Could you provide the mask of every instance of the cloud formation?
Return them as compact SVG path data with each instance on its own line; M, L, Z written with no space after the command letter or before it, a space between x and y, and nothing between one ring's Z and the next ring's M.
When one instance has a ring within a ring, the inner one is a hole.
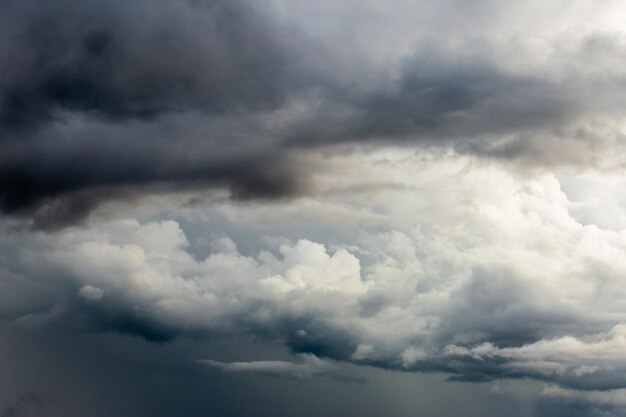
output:
M542 167L564 164L595 165L620 142L624 67L615 57L624 54L624 37L612 27L611 12L619 9L613 2L598 8L580 0L571 7L590 17L585 22L561 13L561 8L532 3L521 10L513 1L470 9L455 1L431 2L402 1L387 11L368 3L347 2L337 5L325 1L313 6L297 2L237 0L233 2L173 0L117 2L30 1L2 2L2 38L6 40L0 51L0 118L3 152L0 162L0 210L26 216L43 228L61 227L83 219L102 201L166 189L229 188L234 197L247 199L291 197L311 193L310 178L320 171L316 164L302 164L308 149L344 144L383 143L450 147L490 158L521 161L523 165ZM419 16L419 27L405 16ZM439 20L452 30L441 32ZM351 15L352 20L336 20Z
M517 347L509 347L499 348L490 343L485 343L468 349L452 345L445 348L445 355L451 359L461 361L468 360L474 362L479 368L483 363L492 372L499 367L503 374L510 373L511 376L524 375L532 375L538 378L559 383L578 389L592 389L607 390L623 388L623 383L618 376L623 371L624 353L626 346L624 323L605 333L598 335L591 341L584 341L569 336L550 340L542 340L538 342Z
M224 111L271 108L278 106L285 96L305 78L307 68L292 60L296 47L302 46L296 39L298 35L284 27L262 8L243 2L200 1L163 1L153 2L136 0L131 2L62 1L51 4L38 1L9 1L3 3L4 38L9 40L2 54L3 71L1 117L3 127L10 130L4 139L10 139L11 128L31 128L55 117L64 111L92 114L112 120L140 118L154 118L163 113L203 110L211 113Z
M362 380L342 370L332 361L321 359L311 354L300 354L301 363L297 363L284 361L265 361L233 362L227 363L209 359L197 361L210 367L216 368L229 373L256 373L264 375L300 379L308 379L318 376L326 376L338 379L344 381L349 381L356 382Z
M292 352L306 354L304 363L268 362L235 363L207 362L212 366L231 371L318 375L323 358L402 371L443 372L458 381L488 381L512 378L529 378L576 390L596 391L620 389L626 385L621 364L626 357L623 327L626 318L621 310L624 233L579 223L568 210L574 206L551 173L527 179L506 172L499 164L477 164L474 158L419 153L411 157L400 150L341 158L354 166L365 157L370 161L351 176L341 175L344 184L328 181L329 187L360 190L353 194L336 194L327 189L327 197L311 207L307 198L273 205L267 212L255 205L227 202L190 210L204 212L218 224L229 223L254 241L254 229L267 236L290 228L290 221L305 229L291 229L297 235L333 229L334 242L326 245L307 239L275 241L262 237L259 249L247 256L226 235L212 239L208 256L194 256L194 245L177 221L100 220L84 228L73 228L52 233L13 232L1 245L4 282L2 293L3 315L28 328L71 322L86 330L113 331L161 342L187 336L251 335L260 340L284 343ZM382 184L380 190L356 186L375 180ZM19 284L28 276L30 285Z
M164 347L191 340L211 343L233 337L283 354L242 355L182 354L186 376L207 371L190 358L211 358L201 362L226 374L269 375L314 380L324 376L329 384L358 379L343 370L347 367L375 372L443 375L454 383L487 382L503 392L519 389L538 402L536 414L552 416L560 403L566 415L624 415L626 342L624 296L626 204L624 174L625 9L619 0L442 1L400 0L390 6L377 1L235 0L5 1L0 7L0 335L32 332L33 341L48 333L110 336L116 346L135 343ZM79 355L88 363L99 346Z

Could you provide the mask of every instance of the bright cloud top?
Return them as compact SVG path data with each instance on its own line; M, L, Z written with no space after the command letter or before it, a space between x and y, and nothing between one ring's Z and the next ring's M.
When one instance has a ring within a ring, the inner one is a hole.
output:
M202 217L232 223L233 230L246 230L252 240L256 232L265 248L244 256L231 238L217 236L211 243L209 256L198 258L180 224L173 220L151 221L93 219L89 226L51 233L18 233L2 243L3 286L2 311L24 327L71 320L86 327L137 334L153 340L166 340L187 334L212 335L242 333L269 340L282 340L292 351L343 361L409 371L442 371L457 379L482 381L491 379L529 377L576 389L599 390L626 388L623 363L626 359L624 296L626 234L575 221L569 210L574 206L553 174L541 174L530 179L508 173L500 166L450 154L379 152L343 157L345 166L367 163L352 176L341 174L342 183L327 181L326 198L260 205L221 203L170 209L188 219ZM327 228L334 230L327 242L315 242L306 234ZM279 228L299 224L302 237L294 239ZM305 363L292 369L298 373L315 356L304 356ZM226 371L240 367L210 362ZM332 193L332 187L343 189L341 194ZM28 275L30 285L21 284ZM292 366L281 366L288 374Z

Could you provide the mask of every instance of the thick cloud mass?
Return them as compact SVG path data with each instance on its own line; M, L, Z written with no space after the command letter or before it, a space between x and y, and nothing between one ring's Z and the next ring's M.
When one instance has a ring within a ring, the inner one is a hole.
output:
M64 110L90 113L112 119L153 118L163 113L200 109L212 112L251 108L272 108L278 105L291 88L297 88L300 80L294 80L295 76L306 78L306 69L292 60L296 43L290 36L260 8L241 2L204 1L200 2L139 0L130 2L60 1L51 3L35 1L3 1L3 33L2 125L6 128L28 128L42 123Z
M364 2L322 2L314 6L299 2L150 0L95 2L4 1L1 6L0 89L0 138L4 150L0 159L0 210L28 216L40 227L60 227L84 218L99 202L164 188L227 187L237 198L279 198L311 193L308 180L317 167L299 163L310 147L343 143L383 142L452 146L459 151L516 160L531 167L566 164L600 164L599 158L622 137L621 128L624 39L611 18L621 9L611 2L599 7L580 0L570 7L589 18L582 21L554 6L531 2L522 9L513 2L467 7L455 1L431 2L402 1L388 9Z
M296 31L266 13L263 8L237 2L136 1L130 2L9 2L2 3L3 47L0 51L0 64L3 75L0 81L0 138L4 150L0 167L0 204L5 211L14 212L50 203L49 198L65 196L60 202L52 201L52 210L62 212L51 217L79 217L101 199L126 194L122 187L161 183L170 183L232 186L234 194L246 197L280 196L294 192L297 187L281 172L289 170L289 164L280 161L280 150L267 149L258 154L263 145L253 121L243 128L248 112L270 111L313 82L315 70L298 51L308 44ZM280 166L276 174L270 172L270 165Z
M372 383L364 374L399 380L409 374L426 384L442 375L471 399L478 385L496 405L493 394L526 399L530 410L474 409L467 415L626 416L625 201L624 144L626 9L618 0L442 1L404 0L391 3L357 0L116 0L0 1L0 340L0 375L19 374L15 386L39 389L59 374L55 358L80 340L93 340L85 352L75 352L77 364L58 390L82 398L72 415L82 415L94 403L99 415L180 414L187 382L270 379L268 387L323 382L312 393L331 385L353 393ZM41 411L47 400L26 389L0 397L0 415ZM142 387L138 399L107 407L118 378ZM153 397L167 378L176 381L169 408L132 406ZM131 353L115 378L97 360L133 347L148 353ZM79 395L79 376L95 374L92 385L103 385L98 401ZM22 347L33 344L40 365L27 369ZM212 410L215 415L247 415L237 407ZM161 360L154 387L140 378L150 373ZM271 406L259 415L294 415ZM204 352L203 347L222 343L237 347ZM325 409L312 407L304 415L326 415ZM419 415L439 415L439 411L421 408ZM378 412L361 404L366 416ZM0 394L9 381L0 376Z
M577 203L567 197L554 174L540 174L529 179L508 173L502 166L452 154L409 154L399 150L335 157L328 162L350 167L350 173L333 173L317 180L327 197L269 204L233 203L226 200L208 205L184 205L170 213L182 215L181 220L94 220L86 227L53 232L14 231L1 243L3 281L1 304L4 316L29 329L61 324L92 331L114 331L164 343L182 337L220 337L228 335L252 335L260 341L285 344L292 352L303 353L300 364L283 361L222 362L207 358L204 364L226 371L304 378L326 375L345 380L355 379L334 367L332 360L404 371L443 372L458 381L475 381L530 378L566 389L596 392L625 388L623 363L626 358L623 308L624 234L578 222L569 212ZM256 249L245 255L232 239L218 234L210 242L205 255L200 255L202 245L181 228L182 223L208 219L208 230L226 225L232 235L243 233Z

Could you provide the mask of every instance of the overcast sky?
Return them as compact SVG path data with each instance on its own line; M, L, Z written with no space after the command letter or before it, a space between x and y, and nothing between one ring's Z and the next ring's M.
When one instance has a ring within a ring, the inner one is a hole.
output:
M348 416L435 417L626 417L626 45L626 6L620 0L401 0L390 2L375 0L5 0L0 2L0 417L168 417Z

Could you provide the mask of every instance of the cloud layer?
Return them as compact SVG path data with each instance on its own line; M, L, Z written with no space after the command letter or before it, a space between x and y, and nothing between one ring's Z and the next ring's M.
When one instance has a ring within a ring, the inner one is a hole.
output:
M209 359L199 360L199 362L208 366L216 368L228 373L253 373L270 376L274 376L299 379L308 379L318 376L326 376L338 379L344 381L351 381L356 382L361 380L357 377L353 376L339 369L332 361L320 359L313 355L309 354L300 354L301 363L297 363L284 361L264 361L234 362L226 363Z
M364 380L346 368L393 374L442 375L469 390L467 382L488 382L497 392L512 392L557 408L537 410L536 415L626 415L626 313L623 306L626 265L624 144L626 9L618 0L442 1L402 0L390 5L375 1L236 0L24 1L0 1L0 334L12 340L22 331L39 340L49 333L73 339L89 333L112 338L115 347L147 342L166 347L192 340L211 344L231 338L267 348L276 355L173 354L170 374L185 369L178 382L199 371L224 378L286 377L292 382L324 380L329 384ZM0 414L41 405L28 395L8 399ZM88 362L101 346L76 354Z
M488 157L515 160L532 167L560 165L616 165L603 159L615 147L621 149L624 67L618 57L624 54L624 38L613 18L621 9L611 1L601 8L580 0L570 7L588 18L580 20L577 14L563 14L560 7L532 2L522 9L514 1L469 8L455 1L431 2L402 1L389 10L368 2L322 2L314 7L300 2L197 1L61 2L53 3L5 1L2 6L2 38L8 40L0 51L0 117L3 152L0 161L0 207L4 212L25 215L41 227L60 227L82 219L102 201L166 189L209 187L228 188L236 198L279 198L312 193L309 180L320 168L304 163L308 148L349 143L396 143L443 146Z
M354 174L339 173L342 183L319 177L318 182L327 185L325 198L301 198L290 202L258 204L228 202L177 206L169 213L182 215L179 221L95 220L87 227L53 232L14 231L2 242L3 288L3 315L28 328L66 323L88 330L114 331L162 342L185 336L251 335L259 340L284 343L292 352L305 354L303 364L270 361L241 363L206 362L225 371L253 371L290 376L321 375L333 367L319 357L403 371L444 372L453 379L473 382L526 377L574 390L597 391L622 389L626 384L622 364L626 358L623 324L626 320L621 307L625 234L578 222L569 212L577 204L566 196L554 174L541 174L530 179L506 172L501 165L478 163L476 159L450 154L410 154L397 150L338 157ZM243 231L256 249L244 256L233 240L219 233L209 242L207 256L199 255L204 240L191 241L178 222L199 221L210 225L231 224L233 235ZM287 230L298 236L326 235L326 244L303 238L292 240Z

